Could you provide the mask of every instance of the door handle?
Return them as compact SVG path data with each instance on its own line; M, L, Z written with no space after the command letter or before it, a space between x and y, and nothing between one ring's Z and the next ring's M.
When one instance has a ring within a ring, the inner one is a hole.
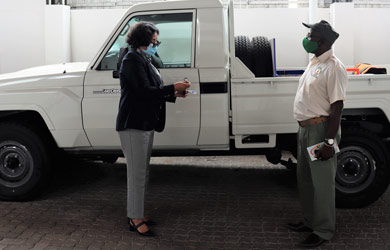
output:
M119 78L119 72L116 70L115 69L112 73L113 78Z

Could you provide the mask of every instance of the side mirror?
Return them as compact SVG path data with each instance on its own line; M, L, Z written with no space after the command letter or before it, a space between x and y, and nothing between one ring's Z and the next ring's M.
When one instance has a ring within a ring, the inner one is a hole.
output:
M113 76L113 78L119 78L119 71L115 70L114 70L112 74Z

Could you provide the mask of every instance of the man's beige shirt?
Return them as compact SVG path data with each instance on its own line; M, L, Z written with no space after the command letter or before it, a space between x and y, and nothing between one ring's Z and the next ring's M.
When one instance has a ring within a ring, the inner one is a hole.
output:
M345 67L339 59L334 55L332 50L329 50L318 57L314 57L299 80L299 84L294 103L294 118L299 121L307 120L308 119L323 116L329 116L331 104L340 100L344 100L346 95L347 75Z

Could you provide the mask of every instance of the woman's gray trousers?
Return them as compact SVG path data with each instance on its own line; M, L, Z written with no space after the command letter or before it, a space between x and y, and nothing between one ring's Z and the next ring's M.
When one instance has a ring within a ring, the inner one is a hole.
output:
M145 131L133 129L123 130L118 132L120 137L121 145L127 164L127 188L128 192L127 201L127 217L138 219L144 218L144 205L145 193L148 182L149 174L149 165L152 149L154 133L154 130L150 131Z

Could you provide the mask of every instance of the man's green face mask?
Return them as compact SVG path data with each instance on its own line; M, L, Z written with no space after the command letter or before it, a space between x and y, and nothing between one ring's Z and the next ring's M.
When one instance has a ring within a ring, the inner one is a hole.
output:
M311 53L318 49L318 42L311 41L306 37L305 37L302 42L303 46L307 53Z

